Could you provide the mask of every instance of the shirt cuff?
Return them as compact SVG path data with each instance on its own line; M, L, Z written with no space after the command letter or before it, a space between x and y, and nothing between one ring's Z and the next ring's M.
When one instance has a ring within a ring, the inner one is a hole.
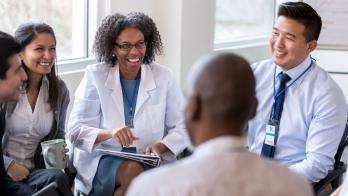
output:
M8 168L12 162L13 161L15 161L13 159L7 156L3 156L4 160L4 165L6 172L8 169Z

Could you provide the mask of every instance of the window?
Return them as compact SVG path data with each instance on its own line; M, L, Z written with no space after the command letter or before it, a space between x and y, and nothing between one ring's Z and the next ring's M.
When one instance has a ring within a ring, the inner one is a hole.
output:
M249 43L257 41L263 41L267 40L271 32L274 20L275 10L275 0L216 0L216 11L215 34L215 38L214 40L216 48L223 47L227 45L232 46Z
M87 0L35 0L37 1L29 0L23 0L19 1L9 0L0 0L0 12L1 18L0 29L13 35L17 27L21 24L28 21L41 21L50 25L55 31L57 42L57 52L58 60L67 60L87 57Z

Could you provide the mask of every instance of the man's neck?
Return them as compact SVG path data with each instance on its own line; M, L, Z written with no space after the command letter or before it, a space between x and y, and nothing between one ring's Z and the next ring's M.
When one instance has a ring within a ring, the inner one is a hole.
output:
M196 145L198 145L207 141L214 138L224 136L231 136L242 137L242 131L239 129L241 128L231 127L212 126L207 126L201 129L197 128L199 133L195 139L196 139Z

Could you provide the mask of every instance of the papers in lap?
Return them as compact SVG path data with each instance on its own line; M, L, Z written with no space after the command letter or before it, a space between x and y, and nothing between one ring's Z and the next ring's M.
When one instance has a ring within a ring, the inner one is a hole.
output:
M97 150L100 151L102 154L111 155L127 159L133 160L152 167L158 167L160 164L160 159L157 155L153 154L150 155L133 153L118 151L108 150L102 149Z

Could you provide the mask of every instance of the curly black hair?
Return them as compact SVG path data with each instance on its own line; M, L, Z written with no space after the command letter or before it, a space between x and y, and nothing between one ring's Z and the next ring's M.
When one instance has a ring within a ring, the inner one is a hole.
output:
M132 12L124 16L117 13L107 16L103 19L102 23L96 32L95 39L93 47L93 51L95 55L98 62L104 62L114 67L117 57L113 53L113 49L115 46L115 40L121 33L125 29L131 27L137 28L143 33L146 44L146 52L143 61L145 64L149 64L155 60L155 55L159 55L163 53L163 47L160 35L154 22L151 18L143 13L139 12Z

